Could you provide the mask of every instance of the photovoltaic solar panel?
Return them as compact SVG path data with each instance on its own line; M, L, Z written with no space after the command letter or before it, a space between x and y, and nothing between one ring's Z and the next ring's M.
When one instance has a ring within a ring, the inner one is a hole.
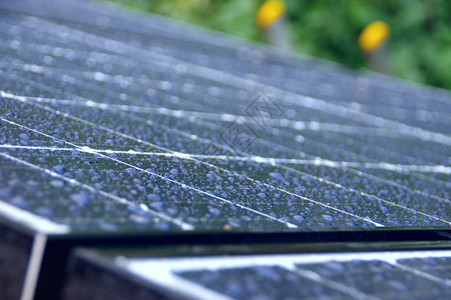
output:
M166 290L164 297L190 299L369 299L417 299L446 298L450 293L450 251L394 251L373 253L369 252L340 253L286 254L211 256L176 256L163 258L158 256L121 250L111 251L85 251L78 252L64 295L69 299L87 299L94 294L113 299L120 299L121 295L132 295L138 299L146 299L152 296L151 291ZM109 282L114 282L115 288L111 288ZM148 288L151 283L154 287ZM144 281L147 285L139 282Z
M235 58L233 64L224 63L213 68L207 64L222 53L192 62L197 54L194 48L189 52L190 57L183 60L185 40L170 39L164 44L152 39L151 30L145 35L114 27L105 29L90 25L30 17L5 11L2 20L4 33L3 84L3 158L11 167L24 166L25 173L54 179L44 192L60 191L64 186L72 196L60 195L71 202L60 202L67 209L73 208L77 213L53 214L56 208L40 207L50 219L83 217L78 215L86 206L125 205L140 218L114 216L119 208L106 215L114 227L114 220L123 220L133 226L158 217L162 220L160 227L219 229L226 225L243 228L250 222L253 228L288 228L320 226L449 226L448 175L449 137L442 133L423 129L420 118L422 102L427 102L425 113L441 115L430 129L447 130L449 108L445 100L423 97L411 110L384 102L382 97L328 101L299 94L264 80L272 79L271 67L264 64L264 52L258 50L261 62L246 64ZM311 91L320 90L323 76L309 84ZM302 77L287 75L274 78L302 82ZM204 44L212 52L219 46ZM72 230L87 223L77 221ZM340 69L329 68L338 77ZM279 69L283 75L285 65L280 63ZM224 61L234 60L225 53ZM397 109L400 113L390 117Z
M0 5L0 212L6 237L10 227L24 229L33 242L21 235L5 238L4 247L19 244L24 259L33 254L37 232L52 241L77 240L79 245L92 244L98 239L138 237L134 242L151 243L145 236L158 236L158 241L175 236L193 240L213 233L222 237L248 233L259 234L281 232L297 234L321 231L323 239L347 241L359 239L346 231L360 231L387 234L408 228L432 235L424 240L446 240L450 224L450 135L451 97L448 91L416 85L373 73L355 73L330 63L291 54L147 15L124 10L112 5L87 1L3 1ZM283 236L271 235L275 241ZM405 233L411 241L412 233Z

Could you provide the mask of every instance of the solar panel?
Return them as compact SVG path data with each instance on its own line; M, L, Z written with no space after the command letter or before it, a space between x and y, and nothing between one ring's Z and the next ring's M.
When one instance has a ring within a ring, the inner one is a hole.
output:
M448 91L416 85L373 73L355 73L330 63L239 40L110 5L81 1L2 1L0 5L0 78L0 213L2 220L3 245L26 260L40 244L45 250L53 244L63 263L73 245L116 244L125 240L131 243L183 242L226 240L235 242L263 237L276 241L296 235L297 242L308 239L350 241L368 239L368 235L348 235L349 231L375 234L380 239L393 239L393 228L397 239L415 240L416 231L423 240L445 240L450 223L450 95ZM31 266L23 264L16 275L19 281ZM33 291L33 279L25 279L26 290ZM56 258L46 250L43 260ZM35 276L46 282L42 270ZM407 227L413 229L405 231L407 238L398 233Z
M130 295L142 299L151 298L153 292L160 290L167 293L160 296L172 299L333 299L388 299L411 298L420 299L441 298L449 296L451 283L450 262L450 251L408 251L333 253L297 254L234 255L202 256L197 248L198 256L169 256L165 253L161 250L164 259L155 253L118 250L114 252L93 250L79 252L73 262L73 271L65 290L66 299L87 299L93 294L114 299Z

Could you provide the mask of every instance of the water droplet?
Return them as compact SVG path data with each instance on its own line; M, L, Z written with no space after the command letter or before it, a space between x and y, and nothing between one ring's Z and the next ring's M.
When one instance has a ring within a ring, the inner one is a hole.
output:
M151 194L147 195L147 200L152 201L161 201L161 197L158 195L154 194Z
M23 139L27 140L31 138L27 135L28 134L23 133L22 133L18 135L20 136L19 137L22 139Z
M65 173L66 171L65 167L60 165L57 165L53 167L52 170L56 173L60 174L60 175Z
M145 216L140 214L132 214L130 217L131 220L136 223L143 224L147 224L151 221Z
M137 174L137 170L134 168L128 168L124 170L130 174L130 175L134 175Z
M60 188L64 186L64 182L62 180L54 179L56 180L51 180L50 182L50 186L51 184L52 186Z
M162 210L167 206L162 202L154 202L150 204L150 207L156 210Z
M332 221L336 219L335 218L329 215L325 214L321 216L323 217L323 218L328 221Z
M298 215L296 215L292 217L294 218L294 219L298 221L305 221L305 217Z
M219 215L221 214L221 210L220 210L216 208L209 208L210 213L214 214L215 215Z
M172 175L179 175L180 173L180 171L176 169L171 169L170 172Z
M78 205L83 206L90 203L91 201L91 199L88 194L81 192L79 193L70 195L70 199L78 204Z
M268 174L273 178L278 179L283 179L283 177L280 173L273 172L271 173Z

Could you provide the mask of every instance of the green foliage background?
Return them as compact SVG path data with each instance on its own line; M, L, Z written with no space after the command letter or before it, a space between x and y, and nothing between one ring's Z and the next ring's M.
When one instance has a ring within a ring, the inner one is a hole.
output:
M302 53L338 62L352 68L366 67L365 58L358 46L357 39L361 31L366 25L375 20L383 20L391 26L392 34L388 45L389 51L390 69L395 76L436 86L451 89L451 0L315 0L284 0L288 8L288 21L295 50ZM255 22L255 13L264 0L111 0L130 6L245 38L264 42L264 36Z

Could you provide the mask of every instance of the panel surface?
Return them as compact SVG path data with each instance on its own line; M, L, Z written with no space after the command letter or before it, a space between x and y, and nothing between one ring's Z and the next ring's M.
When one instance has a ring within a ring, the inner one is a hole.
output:
M274 50L191 28L192 36L180 31L181 26L156 17L146 17L112 7L98 12L99 3L39 1L39 8L27 1L6 1L1 4L1 41L0 172L1 200L79 233L179 231L236 229L254 231L319 228L346 228L424 226L450 227L449 173L451 97L447 91L407 84L372 74L357 74L320 61L278 53Z

